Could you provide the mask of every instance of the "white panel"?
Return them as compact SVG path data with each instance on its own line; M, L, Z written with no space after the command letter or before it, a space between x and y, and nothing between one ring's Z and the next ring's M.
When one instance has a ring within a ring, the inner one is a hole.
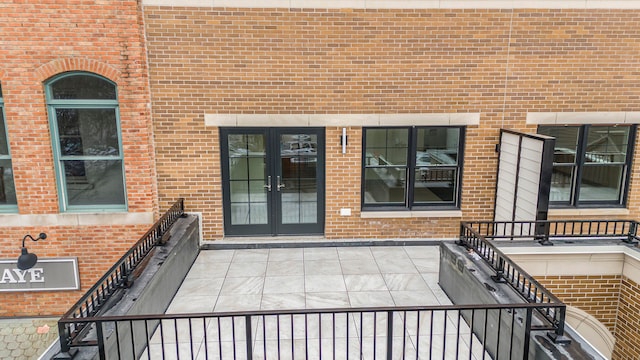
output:
M543 141L531 138L523 137L520 162L520 171L518 180L517 197L515 207L515 221L535 221L537 216L538 196L543 146ZM526 227L525 230L529 232L532 236L535 229ZM524 230L517 229L519 232Z
M517 158L519 142L519 136L508 133L502 133L500 154L499 161L499 172L497 180L497 185L494 221L507 221L511 220L513 212L516 178L517 168Z
M537 216L538 198L539 185L544 141L519 135L503 132L501 139L501 146L499 160L499 171L497 180L498 184L496 188L496 203L494 221L535 221ZM517 234L533 233L535 229L529 226L523 227L516 223L513 227L509 226L498 227L497 231L500 235Z

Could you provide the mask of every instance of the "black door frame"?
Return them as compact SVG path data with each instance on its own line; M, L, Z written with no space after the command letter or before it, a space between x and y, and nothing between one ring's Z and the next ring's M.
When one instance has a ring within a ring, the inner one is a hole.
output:
M220 128L221 162L221 170L223 194L223 214L225 236L268 236L291 235L324 235L325 199L325 128L307 127L300 128L286 127L258 128L254 127L234 127L232 128ZM265 165L266 177L271 176L271 190L267 192L267 224L258 224L236 225L231 224L231 219L230 173L228 151L228 136L232 134L263 134L265 138ZM317 136L316 154L317 158L316 169L317 203L317 223L287 224L282 224L282 199L278 190L277 176L282 177L282 165L280 161L281 150L280 137L284 134L309 134Z

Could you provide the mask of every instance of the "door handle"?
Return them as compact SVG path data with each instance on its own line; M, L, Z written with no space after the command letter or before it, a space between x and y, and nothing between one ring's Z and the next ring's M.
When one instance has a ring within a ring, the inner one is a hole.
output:
M262 186L267 189L267 191L271 192L272 188L271 183L271 176L268 176L267 179L267 184Z
M285 184L281 183L281 177L279 176L277 176L277 191L278 191L282 190L280 189L285 187Z

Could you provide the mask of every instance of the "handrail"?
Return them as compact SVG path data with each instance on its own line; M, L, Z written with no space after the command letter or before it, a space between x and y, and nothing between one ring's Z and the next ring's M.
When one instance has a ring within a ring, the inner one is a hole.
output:
M301 326L304 333L305 353L310 342L317 342L319 355L324 347L329 354L335 353L337 341L346 340L346 354L348 359L349 346L358 347L358 358L362 358L364 341L375 350L386 350L386 359L394 358L393 354L402 353L409 347L414 346L418 354L420 344L430 346L441 341L444 354L444 346L455 346L456 359L468 352L471 357L474 342L479 342L483 351L500 351L500 332L508 343L509 355L514 348L522 349L522 354L529 355L529 338L532 331L554 330L550 327L534 325L533 311L544 312L554 311L565 304L519 303L514 304L440 305L278 310L263 310L249 311L101 316L84 318L80 320L96 330L91 340L79 345L98 348L97 358L107 359L107 340L112 339L111 347L112 355L119 359L136 358L142 350L147 355L142 358L175 357L169 346L165 347L165 337L174 344L186 344L184 353L179 349L175 354L178 358L194 358L193 345L202 341L205 353L220 355L215 358L237 358L236 351L242 359L252 360L254 350L257 358L267 358L267 344L256 346L256 340L270 338L270 342L279 349L274 358L279 358L280 351L286 354L288 345L280 342L295 336ZM493 329L499 336L487 335L490 318L498 322ZM521 344L514 344L515 333L521 331L525 334ZM223 357L221 344L228 342L231 348L223 347L234 355ZM457 351L462 340L467 342L469 349ZM514 326L516 317L521 319L522 326L518 331ZM273 329L267 330L267 321L279 324ZM312 339L306 334L312 328L318 331ZM386 347L376 348L375 341L386 343ZM233 338L222 341L222 334L227 334ZM447 323L454 324L454 330L447 330ZM373 326L364 326L364 317ZM511 326L501 326L501 322L511 322ZM153 350L152 338L156 340L157 348ZM338 327L345 331L336 337ZM244 332L244 338L240 339L234 336ZM443 332L433 332L442 325ZM350 345L349 339L355 339L357 343ZM348 316L353 316L353 322L349 324ZM408 336L415 337L411 342L407 341ZM292 346L291 358L299 358L294 355ZM456 337L453 345L450 336ZM328 327L322 326L323 318ZM341 319L346 319L344 328ZM244 346L246 353L240 352ZM352 337L350 331L356 331Z
M399 312L408 311L420 311L459 310L461 311L479 309L495 310L500 309L521 309L528 308L537 309L541 308L562 306L562 303L557 304L551 303L546 304L538 303L511 303L507 304L487 304L443 305L409 306L394 306L339 308L326 308L271 310L237 311L219 312L180 313L164 314L149 314L127 315L101 316L87 317L80 320L87 322L139 321L144 320L184 319L207 317L225 317L283 315L328 314L368 312L380 312L395 311ZM61 319L61 321L68 322L77 321L73 319Z
M129 287L133 284L132 273L154 246L158 245L165 234L169 230L176 220L184 214L184 199L180 198L164 213L142 237L76 302L62 317L58 322L58 327L62 352L68 352L72 343L85 328L86 322L78 321L78 319L91 318L99 313L105 304L118 289Z
M552 245L550 240L554 238L558 239L569 238L573 239L582 238L586 239L593 238L603 238L620 240L626 243L632 244L640 240L638 233L638 222L633 220L625 220L618 219L614 220L547 220L525 221L479 221L465 222L467 226L486 238L515 240L516 239L529 239L534 238L544 245Z
M489 240L472 228L469 223L462 222L460 233L460 244L476 252L497 274L492 277L494 281L507 284L520 295L523 299L529 303L554 305L552 311L548 308L545 312L537 309L539 314L553 326L555 334L551 336L557 341L564 341L564 326L566 314L566 305L507 256L500 250Z

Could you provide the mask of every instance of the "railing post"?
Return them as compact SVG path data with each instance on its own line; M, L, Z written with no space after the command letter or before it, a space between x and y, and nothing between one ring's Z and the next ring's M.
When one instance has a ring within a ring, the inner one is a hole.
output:
M251 360L253 359L252 352L252 347L253 343L252 338L251 319L251 315L245 315L245 322L246 344L246 350L247 360Z
M525 335L523 341L524 341L523 348L523 355L522 359L524 360L528 360L529 358L530 336L531 336L532 314L533 310L529 307L527 308L526 309L526 317L524 326L525 328ZM514 315L515 317L515 312Z
M637 222L635 221L631 221L629 227L629 231L627 237L624 241L626 243L633 244L636 242L637 228Z
M389 310L391 311L387 311L387 360L392 360L393 358L393 353L392 349L393 343L393 311Z
M465 228L465 223L461 222L460 225L460 233L458 241L456 243L457 245L462 246L467 246L465 239L466 239Z
M96 329L96 334L100 360L106 360L105 346L104 341L104 337L102 325L102 322L94 322L94 325ZM117 342L120 339L116 339ZM117 326L117 323L114 325Z
M66 324L59 321L58 324L58 328L60 348L60 353L57 354L52 358L57 360L68 359L72 359L76 354L78 350L76 349L71 349L69 345L70 339L69 332L67 331Z
M550 223L547 221L543 222L536 222L535 231L535 237L534 237L541 245L546 246L550 246L554 245L549 239L550 227Z
M555 310L559 315L555 325L556 328L554 332L547 333L548 337L552 339L554 343L566 344L572 341L564 335L564 331L566 316L566 306L562 306L555 309Z
M498 264L496 270L496 275L491 276L491 278L495 281L493 282L501 283L505 283L506 281L505 277L504 276L504 266L505 262L503 257L499 255L498 256Z

